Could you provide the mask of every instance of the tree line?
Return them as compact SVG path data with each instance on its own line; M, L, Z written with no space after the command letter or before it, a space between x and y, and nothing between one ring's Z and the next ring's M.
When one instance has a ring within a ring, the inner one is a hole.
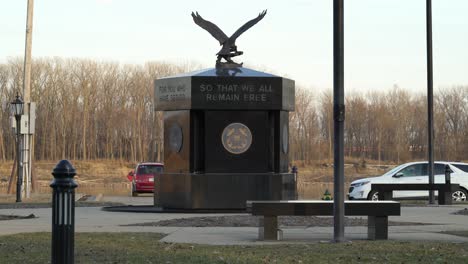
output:
M143 65L123 65L116 63L77 59L46 58L34 60L31 79L31 100L37 104L35 139L33 152L36 160L56 160L64 158L75 160L114 159L133 161L162 160L163 142L162 113L153 111L153 85L154 79L199 69L199 65L192 63L179 64L156 62L150 62ZM425 158L427 150L426 98L424 94L416 94L394 86L390 91L346 94L345 155L354 158L396 162ZM290 114L290 158L310 163L319 160L331 160L333 153L333 105L331 92L318 92L296 86L296 111ZM468 86L456 86L439 90L434 96L435 144L435 159L466 160L468 151ZM0 161L14 159L15 139L10 122L9 104L22 89L23 63L21 59L12 59L0 65Z
M346 113L345 126L345 156L363 160L369 159L382 161L399 163L414 160L427 160L428 131L427 124L427 96L422 93L411 93L395 85L391 90L347 94L345 100ZM302 160L309 163L315 160L327 160L331 163L333 156L333 96L331 92L317 94L309 90L298 88L296 92L296 111L290 115L291 142L293 150L291 154L293 160ZM454 86L441 89L434 95L434 155L436 160L468 160L468 86Z

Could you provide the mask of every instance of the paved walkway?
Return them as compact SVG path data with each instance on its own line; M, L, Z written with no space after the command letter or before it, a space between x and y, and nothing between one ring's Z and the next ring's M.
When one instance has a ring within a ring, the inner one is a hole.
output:
M283 240L279 242L257 242L257 235L258 229L253 227L212 227L208 228L188 227L159 227L137 226L124 226L124 225L180 218L202 216L207 216L211 214L174 214L107 212L97 207L77 207L75 211L75 232L156 232L168 235L161 241L183 243L218 244L228 245L235 244L263 244L330 241L333 237L333 227L297 227L283 229ZM390 217L390 221L426 223L431 225L395 226L389 226L389 240L411 241L415 240L461 242L468 242L468 237L463 237L441 234L442 231L468 231L468 215L453 215L452 213L467 207L467 205L452 205L454 206L410 207L402 207L402 216L396 217ZM9 220L0 222L0 235L30 232L51 232L51 208L46 208L38 209L0 209L0 215L28 215L32 213L39 217L34 219ZM345 231L345 238L352 240L365 240L367 235L367 227L347 227ZM137 197L133 198L111 197L105 197L104 201L113 201L126 202L133 204L143 205L152 203L152 197Z

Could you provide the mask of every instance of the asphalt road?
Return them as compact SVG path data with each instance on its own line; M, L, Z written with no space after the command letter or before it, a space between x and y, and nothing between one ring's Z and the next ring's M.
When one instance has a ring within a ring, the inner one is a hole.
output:
M183 243L218 244L228 245L233 244L257 244L307 242L329 241L333 239L333 227L293 227L283 229L284 238L283 242L257 242L258 228L252 227L165 227L143 226L126 226L126 225L160 221L165 220L201 216L220 215L218 214L134 213L120 212L112 212L102 211L100 207L76 207L75 212L75 232L155 232L167 234L161 241ZM454 205L450 206L436 206L402 207L402 216L389 217L389 221L402 222L426 223L431 225L389 226L389 239L403 241L419 240L430 241L468 242L468 238L440 233L444 231L468 231L468 215L455 215L454 212L464 209L468 205ZM19 219L3 221L0 226L0 235L30 232L51 232L51 208L24 208L22 209L0 209L0 215L20 215L25 216L33 213L38 218L30 219ZM138 197L132 197L116 196L102 197L101 201L117 202L130 205L151 205L153 197L149 195ZM346 227L345 238L352 240L365 240L367 236L367 227Z

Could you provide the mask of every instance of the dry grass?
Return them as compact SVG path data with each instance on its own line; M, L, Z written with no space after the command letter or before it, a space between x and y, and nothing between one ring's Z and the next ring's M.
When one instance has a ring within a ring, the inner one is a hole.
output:
M100 160L95 160L93 161L71 161L77 172L77 174L74 179L78 183L125 183L128 181L126 176L130 170L134 169L137 164L124 161ZM58 161L36 161L34 164L35 173L37 176L37 180L41 183L49 183L54 177L50 174ZM13 161L9 161L0 164L0 182L8 182L13 165Z
M325 162L319 162L309 165L304 165L304 162L299 161L291 164L297 164L298 168L298 179L297 186L300 199L321 199L326 190L333 194L333 165ZM364 163L364 162L356 160L349 160L347 159L344 167L345 171L345 193L346 193L352 181L362 178L381 175L395 166L397 166L392 164L388 165L380 165L375 162Z
M127 173L135 167L135 163L122 161L102 160L95 160L93 161L71 161L78 172L74 179L79 185L79 193L84 193L94 195L101 193L107 195L127 195L129 192L129 183L126 177ZM291 163L298 166L298 189L300 198L307 199L320 199L327 188L332 193L333 187L333 166L325 161L318 161L312 164L305 165L303 161L296 161ZM356 179L366 177L380 175L395 165L378 165L377 162L369 161L364 164L361 160L346 159L345 170L346 191L350 182ZM58 161L37 161L35 164L35 169L38 180L39 193L50 193L51 190L49 186L52 179L51 171L55 166ZM8 180L14 163L11 161L0 164L0 194L6 194Z
M75 161L71 161L77 172L77 174L74 179L79 186L77 193L81 193L93 195L101 194L108 195L128 195L130 186L127 177L128 172L134 168L137 164L129 162L106 160L82 161ZM35 161L34 167L37 178L38 194L50 194L51 192L49 185L53 178L51 173L58 161ZM7 194L8 183L13 165L13 161L0 163L0 194ZM7 195L5 199L16 199L13 197L15 192L16 176L13 183L13 194ZM44 200L36 195L32 195L30 202L38 200L38 201Z
M381 175L395 166L397 164L380 164L376 161L366 161L349 158L345 160L344 170L345 168L345 181L350 182L360 178L375 176ZM318 161L311 164L306 164L302 161L296 161L291 163L298 166L299 176L299 181L310 182L333 182L333 164L326 161Z

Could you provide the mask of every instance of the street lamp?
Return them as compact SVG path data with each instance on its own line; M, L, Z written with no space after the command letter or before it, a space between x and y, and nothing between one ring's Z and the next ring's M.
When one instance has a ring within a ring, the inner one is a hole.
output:
M16 202L21 202L22 177L22 173L20 161L21 153L21 143L20 139L21 131L20 133L21 123L21 116L23 115L23 111L24 103L20 96L19 97L18 93L15 100L11 102L11 108L12 112L14 115L16 120L17 146L17 155L16 153L17 161L17 185L16 198Z
M426 20L427 54L427 89L428 123L428 168L429 184L432 186L434 183L434 155L433 150L434 146L434 132L433 109L433 61L432 28L432 0L426 0ZM429 204L434 204L435 202L434 190L429 190Z

